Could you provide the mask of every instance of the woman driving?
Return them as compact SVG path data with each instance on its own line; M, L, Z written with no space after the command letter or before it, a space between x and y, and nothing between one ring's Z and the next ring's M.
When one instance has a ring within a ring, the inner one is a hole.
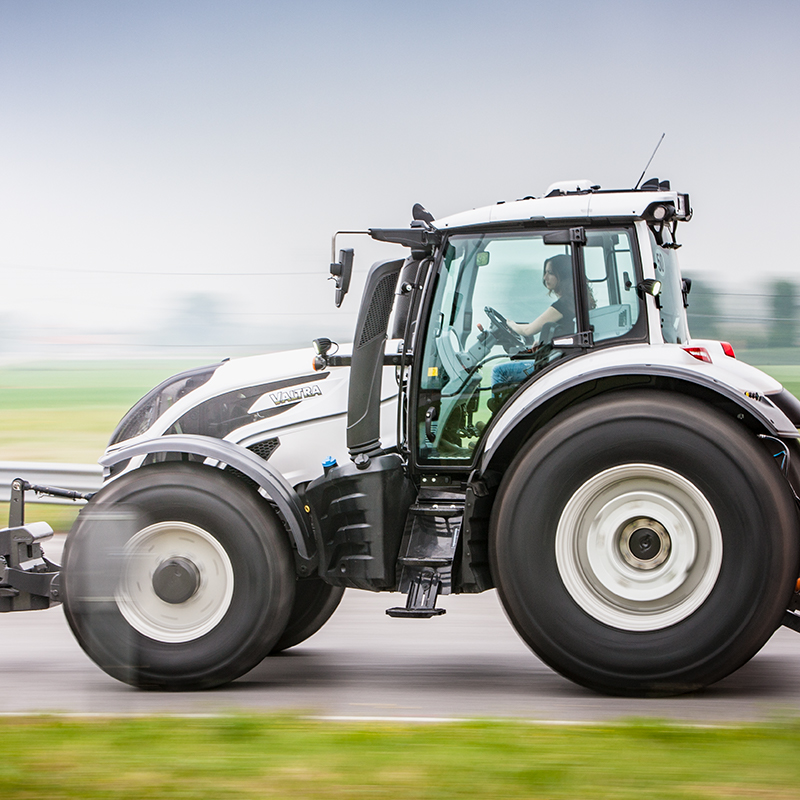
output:
M515 332L525 337L530 337L540 333L538 345L544 344L556 337L574 332L575 304L572 275L572 258L565 254L558 254L545 260L542 280L549 293L558 297L545 311L534 320L528 323L517 323L507 319L507 325ZM535 361L521 360L495 366L492 371L492 385L521 382L535 370Z
M508 321L508 325L516 332L526 337L530 337L542 331L543 327L549 323L553 325L551 337L573 332L573 320L575 316L575 306L572 276L572 261L570 255L560 254L544 260L543 283L550 294L557 296L557 300L548 307L541 315L531 322L525 324Z

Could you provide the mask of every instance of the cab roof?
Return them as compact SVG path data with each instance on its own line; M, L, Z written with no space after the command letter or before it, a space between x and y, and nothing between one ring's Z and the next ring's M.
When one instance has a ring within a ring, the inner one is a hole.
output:
M586 180L570 181L553 184L542 197L528 197L518 200L474 209L434 220L432 226L440 230L501 222L528 221L555 219L638 219L651 217L653 208L660 205L672 207L671 217L686 220L690 219L691 211L688 195L672 191L668 182L651 179L638 189L620 190L604 190Z
M596 221L623 221L645 219L658 225L669 221L674 224L679 220L690 220L692 213L688 195L672 191L669 182L654 178L644 183L641 187L627 190L604 190L588 181L568 181L551 185L544 197L528 197L512 202L503 202L437 219L421 205L416 203L412 211L414 219L409 228L395 229L370 228L367 232L373 239L401 244L419 253L430 253L441 241L447 230L464 230L489 224L520 225L563 221L568 221L578 226ZM335 235L333 251L335 259Z

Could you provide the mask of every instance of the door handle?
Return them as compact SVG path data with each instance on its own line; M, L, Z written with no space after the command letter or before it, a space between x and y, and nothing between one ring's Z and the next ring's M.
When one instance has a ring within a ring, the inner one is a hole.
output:
M431 406L426 410L425 417L425 427L426 437L430 443L435 440L435 434L433 431L432 424L437 418L437 410L435 406Z

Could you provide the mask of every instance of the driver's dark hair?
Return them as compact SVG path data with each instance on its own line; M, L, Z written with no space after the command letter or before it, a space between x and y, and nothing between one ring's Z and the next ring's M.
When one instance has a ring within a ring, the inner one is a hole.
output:
M558 292L562 295L567 291L571 291L572 283L572 261L571 256L564 254L560 254L549 257L545 260L543 266L543 285L546 285L545 277L548 264L552 272L558 280Z

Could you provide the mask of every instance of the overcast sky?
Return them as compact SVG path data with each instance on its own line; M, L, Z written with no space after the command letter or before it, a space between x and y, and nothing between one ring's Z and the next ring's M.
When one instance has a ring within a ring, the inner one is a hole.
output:
M0 312L7 325L130 331L168 319L189 293L213 293L232 321L308 323L311 336L339 323L326 278L334 230L407 225L413 202L423 202L436 216L541 192L553 181L585 177L608 188L633 186L662 133L667 134L649 172L691 195L696 217L680 233L684 269L762 286L769 275L800 277L791 236L800 213L798 156L800 48L800 3L794 0L707 2L505 2L261 1L0 0ZM356 239L357 266L364 271L375 253ZM358 298L349 296L344 309L354 314Z

